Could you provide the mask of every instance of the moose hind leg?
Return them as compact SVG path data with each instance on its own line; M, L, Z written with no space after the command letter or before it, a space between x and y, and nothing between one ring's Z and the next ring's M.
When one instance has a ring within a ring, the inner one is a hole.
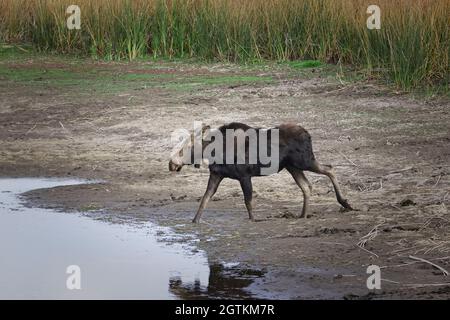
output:
M288 170L291 174L293 177L295 181L302 191L303 195L303 205L302 214L301 212L300 218L305 217L303 218L307 218L307 212L309 208L310 190L310 184L301 170L293 168L288 169Z
M313 187L310 181L308 180L303 171L298 170L298 173L304 181L306 181L307 184L310 191L311 192L313 191Z
M320 165L317 161L314 161L311 171L320 174L326 175L331 181L333 185L335 192L337 201L346 209L350 210L354 210L353 209L348 202L342 195L339 184L334 174L331 166Z
M197 224L200 220L202 213L211 197L215 194L221 181L224 179L220 176L215 174L211 174L209 178L207 189L202 199L196 215L195 216L192 222Z
M240 184L243 191L245 204L248 212L249 218L250 220L254 221L253 210L252 189L252 184L251 179L250 177L247 177L240 179Z

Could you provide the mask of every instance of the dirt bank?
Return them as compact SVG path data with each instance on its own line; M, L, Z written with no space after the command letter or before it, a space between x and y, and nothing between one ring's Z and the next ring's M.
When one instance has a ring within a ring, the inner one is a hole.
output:
M33 205L60 207L82 211L96 218L119 222L149 220L171 227L182 237L173 241L193 241L206 252L212 265L219 262L238 263L244 268L258 270L265 275L252 283L248 289L262 297L298 298L450 298L450 280L438 269L427 263L414 260L410 256L426 259L445 269L449 269L450 243L448 207L450 186L450 104L447 98L414 98L371 84L343 83L323 75L321 68L299 72L281 68L242 68L224 65L203 65L162 62L106 65L92 62L81 66L65 61L43 63L43 58L28 58L23 61L3 61L0 76L0 176L71 176L104 181L96 184L40 190L27 194L26 199ZM249 223L237 181L225 181L209 206L199 227L190 223L206 185L208 174L206 169L185 168L178 174L168 172L171 132L178 128L192 128L194 120L217 126L234 120L257 126L270 126L287 121L300 122L312 135L316 155L321 162L333 165L347 197L357 211L341 212L328 179L317 175L307 174L314 186L311 202L311 216L307 219L295 219L301 208L301 192L287 173L254 179L256 223ZM366 269L371 263L382 267L382 289L370 293L366 286ZM77 73L78 83L65 83L58 72ZM357 245L363 239L368 240L363 247ZM3 70L21 70L18 74Z

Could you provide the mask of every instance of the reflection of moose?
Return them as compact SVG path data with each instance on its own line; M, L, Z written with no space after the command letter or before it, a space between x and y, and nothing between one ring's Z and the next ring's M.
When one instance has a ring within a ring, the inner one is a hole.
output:
M230 299L248 299L252 297L251 293L246 290L247 287L251 285L254 280L263 276L264 272L259 270L232 268L227 268L220 264L212 264L210 267L210 273L207 287L203 286L198 280L193 283L185 283L178 277L174 277L169 280L169 291L181 299L222 299L226 298Z
M331 166L319 164L315 159L310 134L303 128L295 124L283 124L270 130L277 129L279 139L277 144L278 150L278 172L284 169L288 170L302 191L304 198L302 213L300 217L307 217L310 194L312 186L302 171L309 171L328 176L333 184L337 200L345 209L352 209L349 203L343 197L338 183ZM223 161L222 164L214 163L209 164L210 175L207 189L202 199L198 210L193 222L198 223L209 200L215 193L221 181L225 178L231 178L239 181L244 194L244 198L250 220L254 219L252 211L252 186L251 177L260 176L264 165L259 161L255 164L246 163L242 164L238 162L231 163ZM186 139L170 159L169 166L169 171L180 171L185 164L198 163L199 159L195 159L194 144L194 133L192 133L190 139ZM258 138L261 128L254 128L241 123L232 123L216 129L222 133L222 137L226 136L226 131L231 129L245 133L250 130L255 130ZM227 152L234 154L237 136L228 146L225 138L223 142L223 157L226 157ZM211 139L205 139L210 127L204 127L201 134L201 150L203 150L211 143ZM271 146L270 135L268 135L266 150L272 153ZM185 161L187 155L183 155L183 150L190 150L190 161ZM248 141L246 139L245 159L249 158Z

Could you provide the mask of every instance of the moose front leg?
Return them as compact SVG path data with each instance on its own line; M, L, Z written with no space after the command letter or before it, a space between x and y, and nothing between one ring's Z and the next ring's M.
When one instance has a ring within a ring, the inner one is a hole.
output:
M223 179L223 177L219 175L211 173L209 179L207 189L202 199L199 207L197 213L192 222L197 224L200 220L202 214L210 198L215 194L220 183Z
M244 198L246 207L249 215L249 220L254 221L252 201L252 184L251 179L250 177L240 178L240 184L244 194Z

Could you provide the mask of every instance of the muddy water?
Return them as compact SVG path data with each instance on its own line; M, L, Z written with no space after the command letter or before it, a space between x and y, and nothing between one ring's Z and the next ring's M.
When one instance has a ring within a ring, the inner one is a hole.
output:
M21 205L19 194L35 189L86 183L78 180L21 179L0 179L0 299L104 299L168 299L192 296L195 293L207 292L210 279L210 269L204 252L193 253L188 248L173 244L169 246L157 241L156 237L157 227L149 223L138 226L110 224L90 219L79 214L67 214L46 209L28 208ZM76 274L67 274L67 268L72 265L78 266L80 271L79 282L82 288L69 290L66 283L68 278L73 279L72 285L78 284Z

